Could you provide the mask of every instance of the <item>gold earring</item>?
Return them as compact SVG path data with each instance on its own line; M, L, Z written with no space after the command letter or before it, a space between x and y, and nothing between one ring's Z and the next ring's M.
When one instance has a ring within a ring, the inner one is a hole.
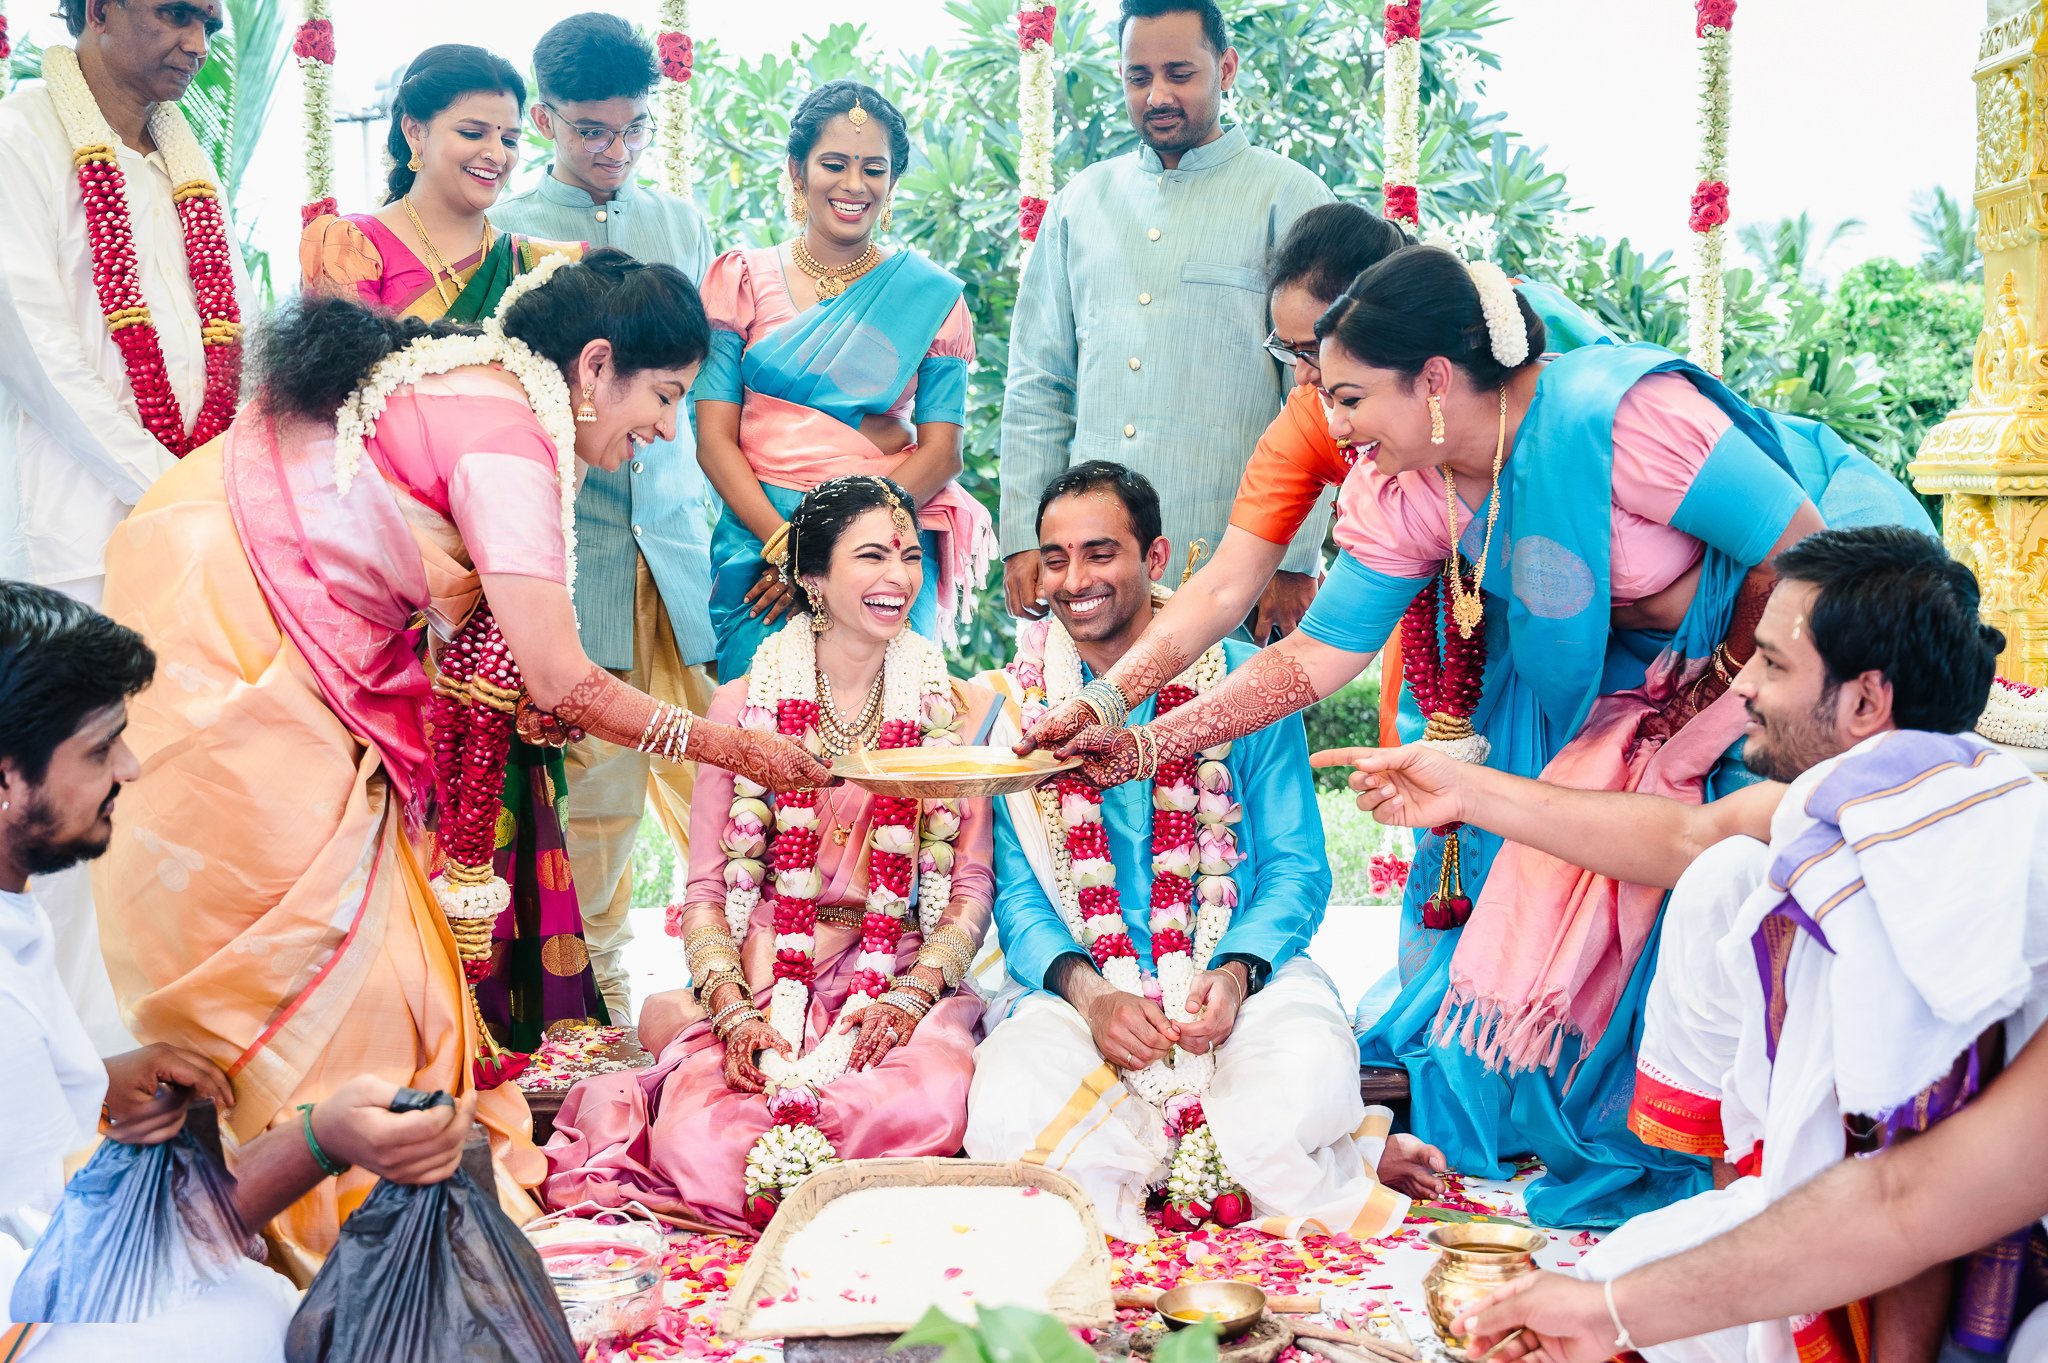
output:
M812 615L811 628L814 635L822 635L830 628L831 620L825 603L818 592L806 585L804 590L809 601Z
M1432 394L1427 398L1430 412L1431 430L1430 440L1433 445L1441 445L1445 443L1445 427L1440 396Z
M789 191L788 215L791 221L801 226L807 221L808 209L801 188L791 180Z
M887 232L893 225L893 203L886 201L880 216L879 223L880 230Z
M415 147L412 151L410 158L407 164L407 169L416 174L422 170L422 163L419 149Z
M594 424L598 418L593 403L593 386L586 384L582 391L582 400L575 412L575 419L578 424Z

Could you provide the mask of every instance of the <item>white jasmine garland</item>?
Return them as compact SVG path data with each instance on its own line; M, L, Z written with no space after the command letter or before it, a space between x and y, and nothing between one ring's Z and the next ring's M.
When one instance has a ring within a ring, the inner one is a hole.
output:
M309 56L300 60L304 100L305 144L304 155L307 180L307 203L314 204L333 196L333 174L331 65ZM328 0L305 0L304 17L307 22L331 20Z
M748 1152L745 1167L745 1192L748 1197L770 1190L786 1191L820 1168L840 1161L824 1132L812 1125L777 1125L770 1127Z
M2048 749L2048 691L2013 682L2003 678L1995 678L1987 704L1976 725L1976 732L1986 739L2011 746L2036 749Z
M1529 358L1528 334L1512 284L1502 270L1490 261L1475 260L1467 262L1467 268L1476 290L1489 333L1490 349L1497 362L1507 369L1517 368Z
M1689 359L1713 374L1721 374L1725 357L1725 223L1716 223L1696 236L1688 309ZM1708 24L1699 37L1700 79L1698 124L1700 131L1698 178L1701 185L1727 182L1727 151L1730 122L1731 31Z
M488 324L483 334L424 338L385 358L336 413L334 462L338 492L346 496L363 463L367 443L393 394L430 376L467 368L496 366L517 380L556 451L567 583L573 589L576 573L575 490L575 424L568 387L559 368L498 328Z
M61 45L50 45L43 53L43 77L67 141L75 149L97 146L113 148L119 140L106 121L82 73L74 49ZM165 161L165 168L175 188L200 181L219 194L219 172L197 140L176 102L158 103L146 129Z
M1384 178L1389 183L1408 186L1417 185L1419 179L1421 47L1417 39L1405 38L1387 46L1385 68L1383 146Z
M695 178L694 159L693 103L688 81L674 80L664 76L658 98L660 107L660 138L662 146L665 187L673 194L687 198L691 193ZM657 25L660 31L688 33L691 9L688 0L660 0Z

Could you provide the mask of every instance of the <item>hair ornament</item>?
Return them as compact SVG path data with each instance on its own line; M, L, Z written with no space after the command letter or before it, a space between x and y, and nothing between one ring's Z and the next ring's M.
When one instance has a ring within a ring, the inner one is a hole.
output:
M1508 370L1518 368L1529 359L1528 335L1513 286L1499 266L1485 259L1464 262L1477 293L1488 331L1491 351L1496 361Z
M504 320L515 305L528 294L542 288L560 271L575 263L571 256L562 252L549 252L532 269L518 276L504 291L493 314L482 323L485 333L500 336L504 335Z
M864 128L870 117L869 113L860 102L859 95L856 91L853 103L847 112L847 117L851 125L857 130Z

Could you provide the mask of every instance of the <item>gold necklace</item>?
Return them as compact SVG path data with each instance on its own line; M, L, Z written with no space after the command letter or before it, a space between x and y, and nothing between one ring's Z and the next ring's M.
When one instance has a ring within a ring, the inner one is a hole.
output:
M1483 621L1483 579L1497 522L1501 497L1500 478L1505 456L1507 393L1504 383L1499 392L1499 422L1496 453L1492 468L1493 479L1481 552L1474 565L1473 585L1468 595L1457 567L1459 558L1459 535L1456 516L1457 498L1455 479L1448 467L1438 466L1446 492L1446 514L1451 546L1446 575L1446 587L1451 597L1451 614L1462 638L1469 639Z
M828 301L841 295L847 287L877 266L882 258L878 247L871 240L859 257L845 266L829 267L818 261L809 249L803 237L799 236L791 241L791 259L803 273L813 281L820 301Z
M878 731L886 670L877 674L858 719L850 722L841 718L834 699L830 681L819 664L814 670L820 704L819 723L820 737L828 752L836 757L868 747Z
M452 308L462 285L459 275L450 267L433 242L407 195L400 200L410 222L425 248L431 279L446 308ZM486 255L494 241L494 229L486 218L480 252ZM456 295L449 292L448 283L456 287ZM448 284L442 281L445 274Z

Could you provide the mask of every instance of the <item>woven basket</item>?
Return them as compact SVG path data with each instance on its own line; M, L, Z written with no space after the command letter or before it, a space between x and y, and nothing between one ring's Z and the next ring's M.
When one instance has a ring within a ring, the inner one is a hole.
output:
M806 1179L789 1194L753 1253L719 1320L718 1333L728 1339L822 1338L901 1334L917 1322L884 1320L797 1329L758 1326L756 1303L781 1297L790 1286L782 1260L792 1236L815 1219L827 1204L858 1190L882 1187L1038 1187L1071 1203L1081 1221L1084 1251L1049 1290L1046 1309L1069 1325L1105 1328L1116 1320L1111 1288L1112 1261L1091 1200L1069 1177L1041 1166L1023 1163L926 1157L849 1161L829 1166Z

